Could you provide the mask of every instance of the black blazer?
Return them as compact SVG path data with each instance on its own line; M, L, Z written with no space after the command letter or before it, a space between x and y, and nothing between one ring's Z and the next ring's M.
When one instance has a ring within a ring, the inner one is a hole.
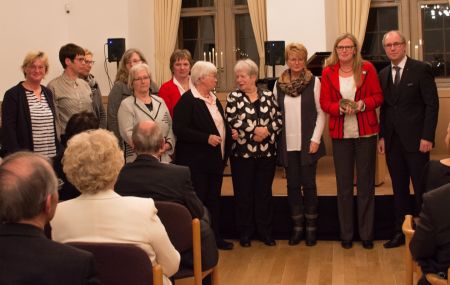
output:
M0 224L0 284L24 284L56 285L65 284L69 285L94 284L101 284L95 277L94 258L91 253L52 241L46 238L43 231L36 227L24 224Z
M20 83L6 91L2 104L2 126L3 146L7 154L8 154L22 150L28 150L33 151L33 145L31 121L30 111L24 87L22 86L22 82L18 82ZM47 88L41 85L42 91L46 99L53 114L53 117L56 118L55 109L52 92ZM54 124L56 149L59 150L59 143L57 138L55 122Z
M212 117L204 101L194 97L190 90L183 94L174 109L173 124L173 130L176 136L175 159L176 164L189 166L191 170L195 170L210 173L222 173L230 152L232 140L231 131L225 119L223 108L217 98L216 102L218 109L222 116L226 130L225 147L225 154L223 158L222 157L220 145L214 147L207 143L210 134L219 135L219 134Z
M115 187L115 191L122 196L134 196L148 198L153 198L154 200L175 202L183 205L187 207L194 218L202 218L204 213L203 205L194 190L191 181L189 168L182 166L159 162L154 156L140 154L134 162L126 164L120 172Z
M386 150L389 150L392 135L395 130L406 150L410 152L419 152L420 140L424 139L434 143L435 133L438 118L439 102L436 85L434 79L431 68L428 64L412 59L408 57L402 75L401 80L398 87L394 87L392 81L391 64L380 71L379 77L384 96L384 101L380 110L380 137L385 139Z
M424 273L441 271L446 272L450 264L450 183L439 188L423 194L423 204L415 232L412 238L410 245L411 252L414 259L419 261Z

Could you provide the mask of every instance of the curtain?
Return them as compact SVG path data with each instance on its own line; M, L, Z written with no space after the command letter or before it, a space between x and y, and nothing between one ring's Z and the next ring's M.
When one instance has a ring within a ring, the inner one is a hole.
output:
M368 17L370 6L370 0L339 0L338 4L339 16L339 33L350 33L354 35L357 39L362 48L362 45L364 40Z
M265 75L265 58L264 43L267 39L266 6L266 0L248 0L249 13L251 18L252 26L255 37L260 62L259 63L259 77L264 79Z
M178 31L181 8L181 0L155 0L154 4L155 10L154 14L155 22L155 75L153 79L159 86L164 82L171 78L171 72L169 66L170 57L175 48Z

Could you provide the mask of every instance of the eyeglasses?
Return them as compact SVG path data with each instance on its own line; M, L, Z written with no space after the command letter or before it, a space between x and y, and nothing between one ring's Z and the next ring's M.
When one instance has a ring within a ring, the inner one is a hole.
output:
M85 60L85 64L88 65L92 66L93 64L94 66L95 61L93 61Z
M336 46L336 50L339 51L350 50L354 50L352 49L356 46Z
M86 61L84 57L77 57L73 60L78 60L80 62L84 64L86 63Z
M396 48L404 44L404 42L395 42L393 43L385 44L384 47L388 49L391 49L392 47Z
M134 82L141 81L145 81L150 79L150 77L148 76L142 76L144 77L140 77L133 79Z
M127 61L126 64L131 64L132 65L142 63L142 60L133 60L131 61Z

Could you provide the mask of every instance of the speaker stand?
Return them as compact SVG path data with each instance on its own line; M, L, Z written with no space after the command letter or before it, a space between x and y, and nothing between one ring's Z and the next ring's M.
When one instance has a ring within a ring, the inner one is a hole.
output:
M276 65L272 65L272 78L273 78L277 77L275 75L275 69Z

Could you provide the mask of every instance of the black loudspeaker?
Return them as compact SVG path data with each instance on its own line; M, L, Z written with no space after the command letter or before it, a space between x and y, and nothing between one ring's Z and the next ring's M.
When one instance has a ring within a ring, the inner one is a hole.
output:
M284 65L285 63L285 59L284 55L285 51L285 42L283 41L265 41L265 53L266 65Z
M119 62L121 59L125 51L125 38L110 38L107 40L108 50L108 61L111 62Z

